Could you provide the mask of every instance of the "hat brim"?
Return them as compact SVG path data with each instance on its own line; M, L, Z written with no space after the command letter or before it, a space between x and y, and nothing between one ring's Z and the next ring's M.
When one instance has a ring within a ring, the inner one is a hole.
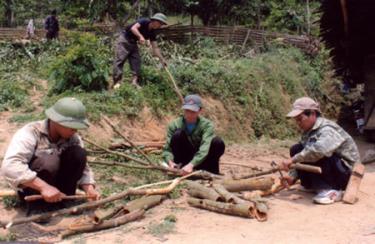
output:
M293 110L292 111L288 113L286 117L292 118L297 116L301 114L304 110L295 109Z
M192 105L186 104L187 105L183 105L182 108L184 110L190 110L196 112L198 112L200 109L200 107L196 105Z
M161 23L163 24L161 25L168 25L168 23L160 19L156 18L151 18L151 20L155 20L160 22Z
M51 107L45 111L46 116L51 120L65 127L73 129L86 129L89 127L89 123L87 119L82 119L80 120L72 118L67 118L62 116L58 113Z

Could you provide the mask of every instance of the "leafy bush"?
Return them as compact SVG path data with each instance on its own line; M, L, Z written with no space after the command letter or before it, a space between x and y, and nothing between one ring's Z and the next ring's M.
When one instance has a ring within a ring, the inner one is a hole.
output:
M58 94L64 91L73 89L86 91L101 90L105 89L108 85L108 77L109 73L108 68L108 59L106 58L107 50L93 34L84 34L72 36L74 39L73 44L67 49L66 53L57 57L50 70L50 77L54 82L50 92Z
M10 108L16 108L20 107L24 105L27 94L27 91L18 84L18 83L13 80L5 80L7 81L0 80L0 111L8 110Z

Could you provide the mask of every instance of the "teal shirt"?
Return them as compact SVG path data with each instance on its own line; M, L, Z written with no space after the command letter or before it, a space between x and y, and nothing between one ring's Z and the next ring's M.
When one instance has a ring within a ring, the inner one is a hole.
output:
M163 157L166 162L173 159L173 155L171 151L170 142L172 137L174 133L177 129L182 129L187 132L188 138L191 143L194 147L199 148L195 155L190 163L196 166L203 162L207 155L210 147L211 142L214 137L214 130L213 123L209 120L205 118L200 116L197 121L194 128L191 133L188 132L184 118L181 116L170 123L167 130L166 143L163 149Z

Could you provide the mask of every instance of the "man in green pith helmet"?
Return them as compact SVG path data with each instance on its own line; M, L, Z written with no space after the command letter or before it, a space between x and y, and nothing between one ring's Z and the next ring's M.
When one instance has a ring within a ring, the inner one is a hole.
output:
M40 203L55 203L59 202L67 195L74 195L78 187L85 191L89 199L95 200L99 198L99 194L95 188L95 183L91 169L87 165L86 153L81 139L76 132L80 129L85 129L89 127L89 123L86 117L86 110L82 102L75 98L70 97L66 97L59 100L51 107L46 110L47 119L29 123L15 133L9 145L3 160L1 171L6 180L11 186L17 190L21 199L28 195L40 194L45 202L41 201Z
M137 43L143 45L147 44L148 39L149 40L152 48L153 54L158 57L163 65L167 65L166 61L162 55L156 41L156 30L162 28L160 27L167 24L167 18L163 13L158 13L149 18L142 18L131 24L121 33L116 42L115 51L115 56L113 66L113 86L115 89L119 88L122 78L124 64L127 58L133 76L131 81L134 86L139 87L138 81L140 74L141 60Z

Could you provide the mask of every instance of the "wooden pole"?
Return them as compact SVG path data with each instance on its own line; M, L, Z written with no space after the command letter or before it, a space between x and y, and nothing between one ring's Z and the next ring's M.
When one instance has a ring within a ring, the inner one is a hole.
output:
M69 195L71 196L66 196L62 197L62 200L79 200L91 198L89 196L85 195ZM25 196L24 200L28 202L33 201L39 200L43 199L43 196L41 195L28 195L30 196Z

